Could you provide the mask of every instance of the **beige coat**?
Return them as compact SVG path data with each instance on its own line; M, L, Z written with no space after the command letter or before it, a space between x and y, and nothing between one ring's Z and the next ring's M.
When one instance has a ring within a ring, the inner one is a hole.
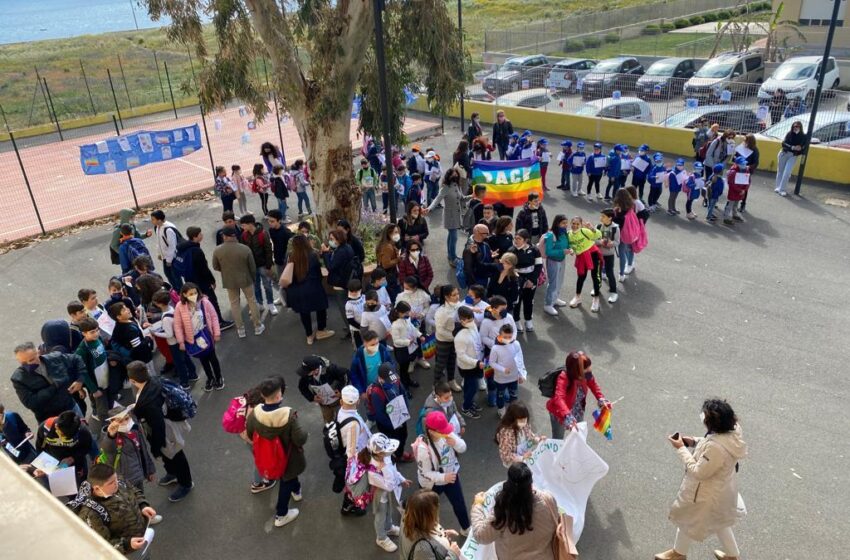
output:
M521 535L512 533L506 528L499 530L495 529L492 524L493 516L485 512L483 506L477 505L473 506L471 514L472 533L478 542L484 544L495 543L496 555L498 559L515 560L554 560L552 545L557 524L553 511L557 508L553 496L546 491L534 490L534 503L532 519L533 531L527 531Z
M235 240L231 241L226 240L214 250L212 258L213 269L221 273L222 287L226 289L237 289L252 286L254 282L256 270L256 265L251 249Z
M693 455L685 446L676 450L685 467L685 475L669 514L669 519L692 539L702 541L709 535L725 528L733 526L739 517L737 506L738 489L735 465L747 455L747 446L743 440L740 425L732 432L721 434L711 434L704 438L695 438L697 442Z

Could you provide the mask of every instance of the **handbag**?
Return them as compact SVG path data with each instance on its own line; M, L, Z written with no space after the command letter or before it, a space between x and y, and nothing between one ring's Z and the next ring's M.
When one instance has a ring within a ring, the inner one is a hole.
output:
M555 519L556 527L552 543L553 555L556 560L578 560L578 553L573 538L572 525L573 527L573 518L560 512L554 499L552 497L549 507Z
M202 301L199 305L202 317L203 325L202 329L197 333L195 333L194 338L192 342L186 342L185 346L187 354L192 357L202 357L212 351L214 345L211 334L207 326L203 304Z

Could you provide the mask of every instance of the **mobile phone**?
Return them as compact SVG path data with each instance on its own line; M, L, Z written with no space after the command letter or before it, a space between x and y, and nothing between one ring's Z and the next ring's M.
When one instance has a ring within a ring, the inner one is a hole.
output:
M671 436L673 440L679 440L680 438L680 434L678 431Z

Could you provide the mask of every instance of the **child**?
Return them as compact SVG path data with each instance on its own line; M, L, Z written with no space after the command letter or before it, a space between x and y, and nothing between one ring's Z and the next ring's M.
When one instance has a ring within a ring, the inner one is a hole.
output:
M291 170L294 177L299 216L312 215L312 211L308 191L310 186L310 182L305 172L305 165L304 160L298 158L292 166ZM307 210L306 214L303 211L303 205L306 205Z
M714 210L724 190L724 180L723 176L724 166L722 163L716 163L712 169L712 175L708 178L706 194L707 201L707 211L706 220L713 223L717 220L714 214Z
M433 391L425 400L417 422L417 434L421 435L425 432L424 420L428 413L435 411L442 413L445 417L449 424L451 424L454 432L463 435L465 431L465 419L458 412L453 397L452 390L448 383L444 382L439 382L435 386Z
M113 350L117 351L127 361L133 361L138 360L146 364L151 375L156 375L153 365L152 341L145 335L133 316L131 309L124 302L116 302L109 306L108 311L109 315L115 323L110 344Z
M500 326L499 333L491 350L489 358L489 364L494 370L493 378L496 390L496 397L497 413L500 418L504 415L506 402L509 403L517 399L518 384L523 384L528 375L525 368L521 346L515 338L513 327L508 324Z
M489 299L490 306L485 312L479 331L484 349L485 357L489 355L490 351L494 345L499 334L500 328L505 325L510 325L516 334L517 327L513 317L509 312L507 301L505 298L499 295L494 295ZM489 407L496 407L496 389L493 379L492 371L489 371L489 375L485 375L485 380L488 398L487 403Z
M252 191L260 197L262 212L265 217L268 213L268 199L271 188L265 174L265 167L262 163L254 164L252 171L251 186Z
M622 162L621 158L622 148L621 144L616 144L609 152L607 159L607 171L608 181L606 187L604 200L609 203L612 201L611 192L613 188L614 196L619 188L622 172Z
M570 183L569 188L573 197L585 196L582 187L584 170L587 159L584 149L586 144L580 140L576 145L576 151L571 154L567 160L570 170Z
M547 186L546 179L547 172L551 157L551 154L548 148L548 139L542 137L537 143L536 154L540 162L540 173L543 190L548 191L549 190Z
M427 193L427 203L430 205L437 196L439 189L439 182L443 172L437 155L432 149L426 152L425 165L425 181Z
M653 165L650 170L648 177L650 189L648 199L648 207L651 213L657 211L659 207L658 202L662 194L664 181L667 176L668 171L664 164L664 158L663 154L656 152L653 156Z
M410 481L404 478L398 471L390 459L390 455L399 448L399 441L389 438L382 434L374 434L370 439L368 449L371 455L367 476L373 493L372 504L377 546L388 552L394 552L398 550L398 546L388 537L400 535L400 528L393 524L393 511L400 508L402 487L410 487Z
M406 419L409 419L408 397L405 390L394 371L392 363L384 363L379 366L376 379L366 390L366 399L368 418L374 422L376 431L399 441L400 445L393 454L396 461L403 462L411 462L413 458L412 453L404 451L408 435Z
M609 208L603 210L600 215L600 224L597 225L597 229L602 236L595 242L601 253L604 265L605 272L609 286L609 294L608 303L614 303L618 300L617 285L617 276L615 272L615 257L618 253L620 241L620 229L618 224L613 221L615 214L613 209Z
M82 339L82 335L79 326L80 321L88 317L86 310L82 303L78 301L72 301L67 304L66 310L69 317L68 322L70 327L72 339L72 346L74 346L73 342L79 343Z
M596 142L593 147L593 153L588 157L585 165L588 177L588 183L587 198L588 202L593 202L592 190L595 186L597 200L602 200L601 188L600 184L602 176L605 172L607 164L607 159L602 153L602 143Z
M533 447L547 438L535 435L528 424L529 418L529 411L523 403L512 403L508 407L500 422L496 432L495 441L499 447L499 453L501 461L506 468L517 462L522 462L531 457Z
M17 465L24 465L29 464L37 455L36 451L31 442L33 435L30 429L18 413L10 411L6 411L4 405L0 402L0 445ZM7 445L12 446L11 451Z
M414 202L418 204L422 204L422 176L418 173L414 173L410 176L411 180L411 186L405 197L405 206L411 202Z
M632 167L632 157L629 150L629 145L622 145L621 158L621 172L619 184L615 186L614 195L620 188L624 188L627 182L629 174L631 173Z
M533 136L531 130L525 130L520 137L518 144L520 152L520 159L531 159L537 152L537 145L533 140Z
M272 176L269 179L271 191L275 196L277 200L279 210L285 219L285 223L292 222L285 216L288 209L287 200L289 196L289 184L293 179L285 173L285 169L283 165L277 164L273 166Z
M424 320L431 303L431 296L421 286L420 282L416 276L409 276L403 279L403 291L397 296L396 303L403 302L407 303L411 308L410 314L411 320L417 328L424 332Z
M370 290L366 292L364 299L364 309L361 315L361 330L370 330L376 333L381 342L385 342L389 334L391 326L389 319L389 312L379 302L379 296L375 290Z
M113 467L121 478L142 491L144 490L144 480L150 480L156 473L156 469L147 440L142 431L141 426L127 410L120 406L108 411L110 417L109 422L102 430L99 438L100 452L97 462L107 464Z
M198 380L198 377L194 363L179 346L174 330L174 310L169 292L162 290L153 295L152 302L162 313L159 321L150 326L150 331L155 337L163 339L167 342L173 358L176 372L182 388L186 390L191 390L191 383Z
M521 151L519 144L519 134L513 133L510 138L508 145L506 149L506 160L511 161L520 159Z
M443 286L434 286L433 292L430 297L430 302L425 315L425 334L434 334L436 330L436 312L441 306L440 296Z
M231 181L235 188L240 214L241 215L248 213L247 204L247 193L250 189L250 185L246 179L242 175L240 165L231 165Z
M314 251L318 251L322 244L318 236L312 233L312 226L311 222L306 220L300 222L298 225L298 234L303 235L307 237ZM285 223L291 223L290 219L286 217Z
M494 206L491 204L484 204L482 208L482 218L479 223L487 226L489 231L490 235L493 235L498 217L495 210Z
M362 345L362 339L360 335L360 330L362 327L362 315L364 310L365 298L362 294L362 284L360 280L356 279L351 279L347 285L348 297L345 305L346 319L355 349Z
M109 296L104 305L107 309L114 303L121 302L131 309L134 318L138 320L138 311L136 303L128 296L128 288L119 278L111 278L108 283L108 287L107 289Z
M457 368L463 380L463 402L461 412L467 416L473 418L480 417L480 409L475 403L475 395L479 387L479 379L483 377L483 347L472 309L465 305L457 309L457 319L461 327L454 338L454 346Z
M583 285L590 271L593 284L592 302L591 311L595 313L599 311L599 300L601 277L601 266L602 260L600 252L594 242L601 237L601 233L588 222L584 222L579 216L572 218L568 235L570 246L570 252L575 255L575 267L578 274L575 297L569 303L570 308L577 308L581 303L581 293Z
M727 199L726 205L724 211L724 224L731 224L735 221L744 221L739 213L738 202L744 200L750 185L750 175L746 158L742 156L738 156L728 173L726 178L728 186Z
M667 214L673 216L680 214L676 207L676 202L683 185L687 179L687 174L685 171L685 160L682 158L678 158L673 169L667 174L667 181L669 192Z
M215 344L220 340L221 333L217 315L213 306L207 297L200 293L196 285L188 281L182 287L180 293L180 301L174 309L174 334L180 350L186 352L189 356L197 358L203 366L207 379L204 391L209 392L216 390L222 390L225 386L215 348Z
M98 321L101 329L101 336L105 343L108 342L114 327L114 321L110 318L103 305L99 304L96 291L92 289L83 288L78 291L78 298L83 305L85 311L88 316Z
M693 203L699 199L705 188L705 180L703 175L704 167L702 163L697 161L693 166L693 172L689 177L685 185L683 185L683 191L686 195L686 211L688 220L692 220L697 217L692 208Z
M399 300L390 315L392 340L396 360L402 382L406 390L419 387L419 383L411 379L409 374L411 363L422 359L422 351L420 345L425 339L411 320L411 309L408 303Z
M638 153L632 162L631 166L633 170L632 177L632 181L631 185L635 187L639 195L637 198L643 200L645 184L650 170L651 164L650 158L647 154L649 147L646 143L638 147Z
M372 272L370 276L371 284L371 289L377 293L380 305L388 312L392 309L393 304L390 296L387 290L387 275L385 270L380 267L376 267Z
M233 211L233 204L237 197L236 192L236 188L231 178L227 177L226 170L223 166L216 166L215 169L216 176L215 181L215 192L219 195L222 202L224 211Z
M76 355L81 357L86 367L83 373L82 380L90 396L93 406L92 418L99 421L106 419L111 404L116 396L109 394L109 366L107 362L107 354L106 347L100 339L100 330L98 322L87 316L80 323L80 329L84 339L75 350Z
M565 140L561 142L562 151L558 155L557 162L561 170L560 184L557 188L561 190L568 190L570 187L570 174L572 153L572 142L569 140Z
M479 328L484 317L484 312L489 306L488 302L484 299L486 292L484 287L478 284L472 284L467 290L467 295L464 301L464 305L468 306L474 312L476 326Z

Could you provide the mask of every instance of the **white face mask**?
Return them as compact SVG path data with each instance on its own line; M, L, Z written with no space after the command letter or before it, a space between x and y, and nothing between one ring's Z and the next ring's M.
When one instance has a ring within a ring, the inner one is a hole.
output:
M705 421L705 414L706 413L702 412L700 414L700 420L703 424Z
M418 259L420 254L420 251L411 251L410 254L414 259Z
M367 346L366 348L365 346L365 351L369 356L375 355L378 351L378 345L373 348Z
M191 301L189 302L195 303L197 300L198 299L198 295L196 294L186 295L187 300Z
M517 427L521 429L526 427L528 423L528 420L526 419L520 419L522 420L517 420L516 423Z
M400 240L400 235L396 233L391 236L391 240L396 243Z
M133 419L131 418L125 423L123 423L119 426L118 431L124 433L129 433L134 425L135 423Z
M452 403L452 401L445 402L441 401L439 401L440 406L445 409L449 408Z

